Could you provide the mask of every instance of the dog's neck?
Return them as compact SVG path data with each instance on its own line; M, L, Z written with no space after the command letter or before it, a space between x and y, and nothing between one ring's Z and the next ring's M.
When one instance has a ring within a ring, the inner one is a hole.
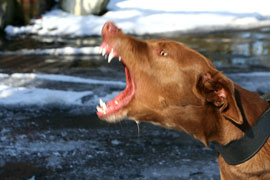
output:
M236 90L239 92L240 100L243 110L245 117L246 124L244 130L245 132L240 128L236 126L231 123L225 122L222 126L224 129L222 136L224 138L218 144L227 144L233 140L242 138L247 130L253 126L260 118L263 113L269 108L269 103L264 100L258 95L256 93L250 92L236 85ZM261 172L269 172L269 166L266 164L269 164L269 156L267 153L270 149L270 143L265 143L264 145L256 155L244 163L239 164L236 166L229 165L222 156L219 156L218 159L220 170L220 175L222 180L229 179L247 179L253 177L252 179L269 179L269 175L267 173L262 175ZM257 163L261 161L263 163ZM230 132L226 134L226 132Z

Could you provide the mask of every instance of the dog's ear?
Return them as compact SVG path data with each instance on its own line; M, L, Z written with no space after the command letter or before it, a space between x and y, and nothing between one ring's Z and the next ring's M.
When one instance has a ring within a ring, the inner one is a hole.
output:
M235 98L234 91L235 91L233 82L229 79L227 78L221 73L217 71L217 72L210 74L212 73L208 73L202 74L199 78L199 82L198 80L197 88L199 92L205 99L207 103L211 103L212 104L219 109L222 115L229 119L238 124L242 124L243 123L243 119Z

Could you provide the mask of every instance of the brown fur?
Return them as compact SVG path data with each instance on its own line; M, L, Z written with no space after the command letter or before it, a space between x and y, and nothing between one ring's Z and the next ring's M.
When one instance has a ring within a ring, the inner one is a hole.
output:
M227 144L233 140L241 138L249 128L253 126L258 119L269 107L269 103L263 100L258 94L246 90L235 84L214 67L211 61L199 53L180 43L168 40L140 40L124 34L111 23L106 23L102 32L104 41L116 50L129 70L135 82L136 88L136 92L135 96L129 104L112 117L103 119L111 122L115 122L126 117L138 121L145 121L168 128L185 131L187 133L198 139L207 146L209 142L214 141L224 145ZM270 180L270 142L268 141L259 152L253 158L246 162L239 165L228 165L221 156L218 156L221 178L223 180L255 179L262 180ZM247 118L243 118L237 105L234 94L236 89L239 92L244 113ZM165 56L161 55L162 50L167 53Z

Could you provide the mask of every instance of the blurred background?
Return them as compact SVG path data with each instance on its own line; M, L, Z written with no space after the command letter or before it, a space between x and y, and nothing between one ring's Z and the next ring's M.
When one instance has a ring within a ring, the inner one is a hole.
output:
M184 133L162 128L145 123L137 124L129 121L113 124L108 124L98 119L95 114L96 108L100 98L106 101L112 98L125 88L125 75L121 64L114 60L108 65L107 60L99 54L99 46L102 42L101 31L103 24L108 21L113 21L126 33L141 39L166 38L185 43L212 60L216 67L238 84L262 95L270 90L270 11L266 9L270 4L267 0L247 1L214 1L210 0L200 1L193 0L187 1L169 0L165 2L152 0L0 0L0 165L0 179L116 179L154 179L158 180L169 179L219 179L219 172L215 150L206 148L199 142Z

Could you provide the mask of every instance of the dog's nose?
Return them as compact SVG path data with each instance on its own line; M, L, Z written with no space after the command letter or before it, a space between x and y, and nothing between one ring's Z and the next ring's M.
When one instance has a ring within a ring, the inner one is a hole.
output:
M114 23L112 22L109 22L105 23L105 25L103 27L102 31L106 31L112 33L114 33L118 31L118 29Z

